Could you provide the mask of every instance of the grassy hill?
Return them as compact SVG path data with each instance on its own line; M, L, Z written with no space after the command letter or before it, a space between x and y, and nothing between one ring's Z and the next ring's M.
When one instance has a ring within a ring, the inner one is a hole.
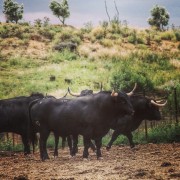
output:
M84 89L92 89L96 91L100 89L101 82L104 89L123 89L130 90L136 81L140 88L145 88L150 90L157 89L168 89L175 85L180 86L180 30L176 29L163 32L159 32L152 29L146 29L142 30L129 28L128 26L120 24L102 24L97 27L92 28L90 25L80 29L68 26L52 25L30 25L26 23L18 25L14 24L0 23L0 99L23 95L28 95L33 92L38 92L47 93L59 97L63 96L66 92L68 85L74 92L79 92ZM60 51L54 50L54 46L64 42L70 42L77 45L77 48L74 52L67 49ZM55 76L55 81L50 80L51 76Z

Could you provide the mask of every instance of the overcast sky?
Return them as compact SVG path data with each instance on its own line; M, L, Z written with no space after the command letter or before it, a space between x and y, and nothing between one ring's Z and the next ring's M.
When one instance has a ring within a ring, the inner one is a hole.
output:
M170 14L170 26L172 23L180 27L180 0L116 0L117 5L119 13L119 17L121 21L126 20L130 26L139 27L148 27L147 19L150 17L150 11L154 5L158 4L158 5L166 7L166 8ZM67 24L79 27L84 25L86 23L91 21L93 25L97 25L101 21L108 19L105 8L104 0L68 0L71 14L69 19L67 19L66 24ZM58 19L54 16L49 8L50 0L15 0L19 3L24 3L24 15L23 17L25 21L29 21L33 23L35 19L39 18L42 19L46 16L50 18L51 23L60 23ZM109 13L112 19L116 13L114 2L114 0L106 0ZM2 12L3 0L0 0L0 21L5 22L4 16Z

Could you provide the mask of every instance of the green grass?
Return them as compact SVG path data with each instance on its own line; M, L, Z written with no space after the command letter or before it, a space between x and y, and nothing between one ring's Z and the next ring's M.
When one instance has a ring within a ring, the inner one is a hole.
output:
M148 137L146 140L145 136L145 132L139 132L139 134L136 130L133 134L133 140L135 144L153 143L165 143L180 142L180 124L162 124L156 127L151 129L150 127L148 130ZM122 135L117 138L117 139L114 143L115 145L124 144L129 144L128 139L124 136ZM109 136L107 139L109 140ZM104 141L107 142L107 140Z
M22 144L18 144L13 146L13 144L12 140L7 140L9 141L1 142L0 143L0 150L3 151L23 151L23 145Z

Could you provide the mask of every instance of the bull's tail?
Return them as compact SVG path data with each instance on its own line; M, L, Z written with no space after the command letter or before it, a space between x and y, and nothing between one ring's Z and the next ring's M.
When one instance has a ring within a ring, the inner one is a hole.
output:
M33 106L34 105L40 100L38 99L34 99L36 100L31 101L29 105L28 112L28 118L29 116L28 121L28 135L30 142L31 144L32 142L33 151L33 155L35 151L35 145L37 145L38 139L37 139L35 127L34 128L33 121L31 115L31 109Z

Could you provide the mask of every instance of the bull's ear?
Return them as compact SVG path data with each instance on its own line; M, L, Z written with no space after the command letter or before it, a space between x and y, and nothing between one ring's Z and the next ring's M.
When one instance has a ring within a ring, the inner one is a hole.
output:
M118 93L113 90L111 94L111 96L115 97L118 96Z

